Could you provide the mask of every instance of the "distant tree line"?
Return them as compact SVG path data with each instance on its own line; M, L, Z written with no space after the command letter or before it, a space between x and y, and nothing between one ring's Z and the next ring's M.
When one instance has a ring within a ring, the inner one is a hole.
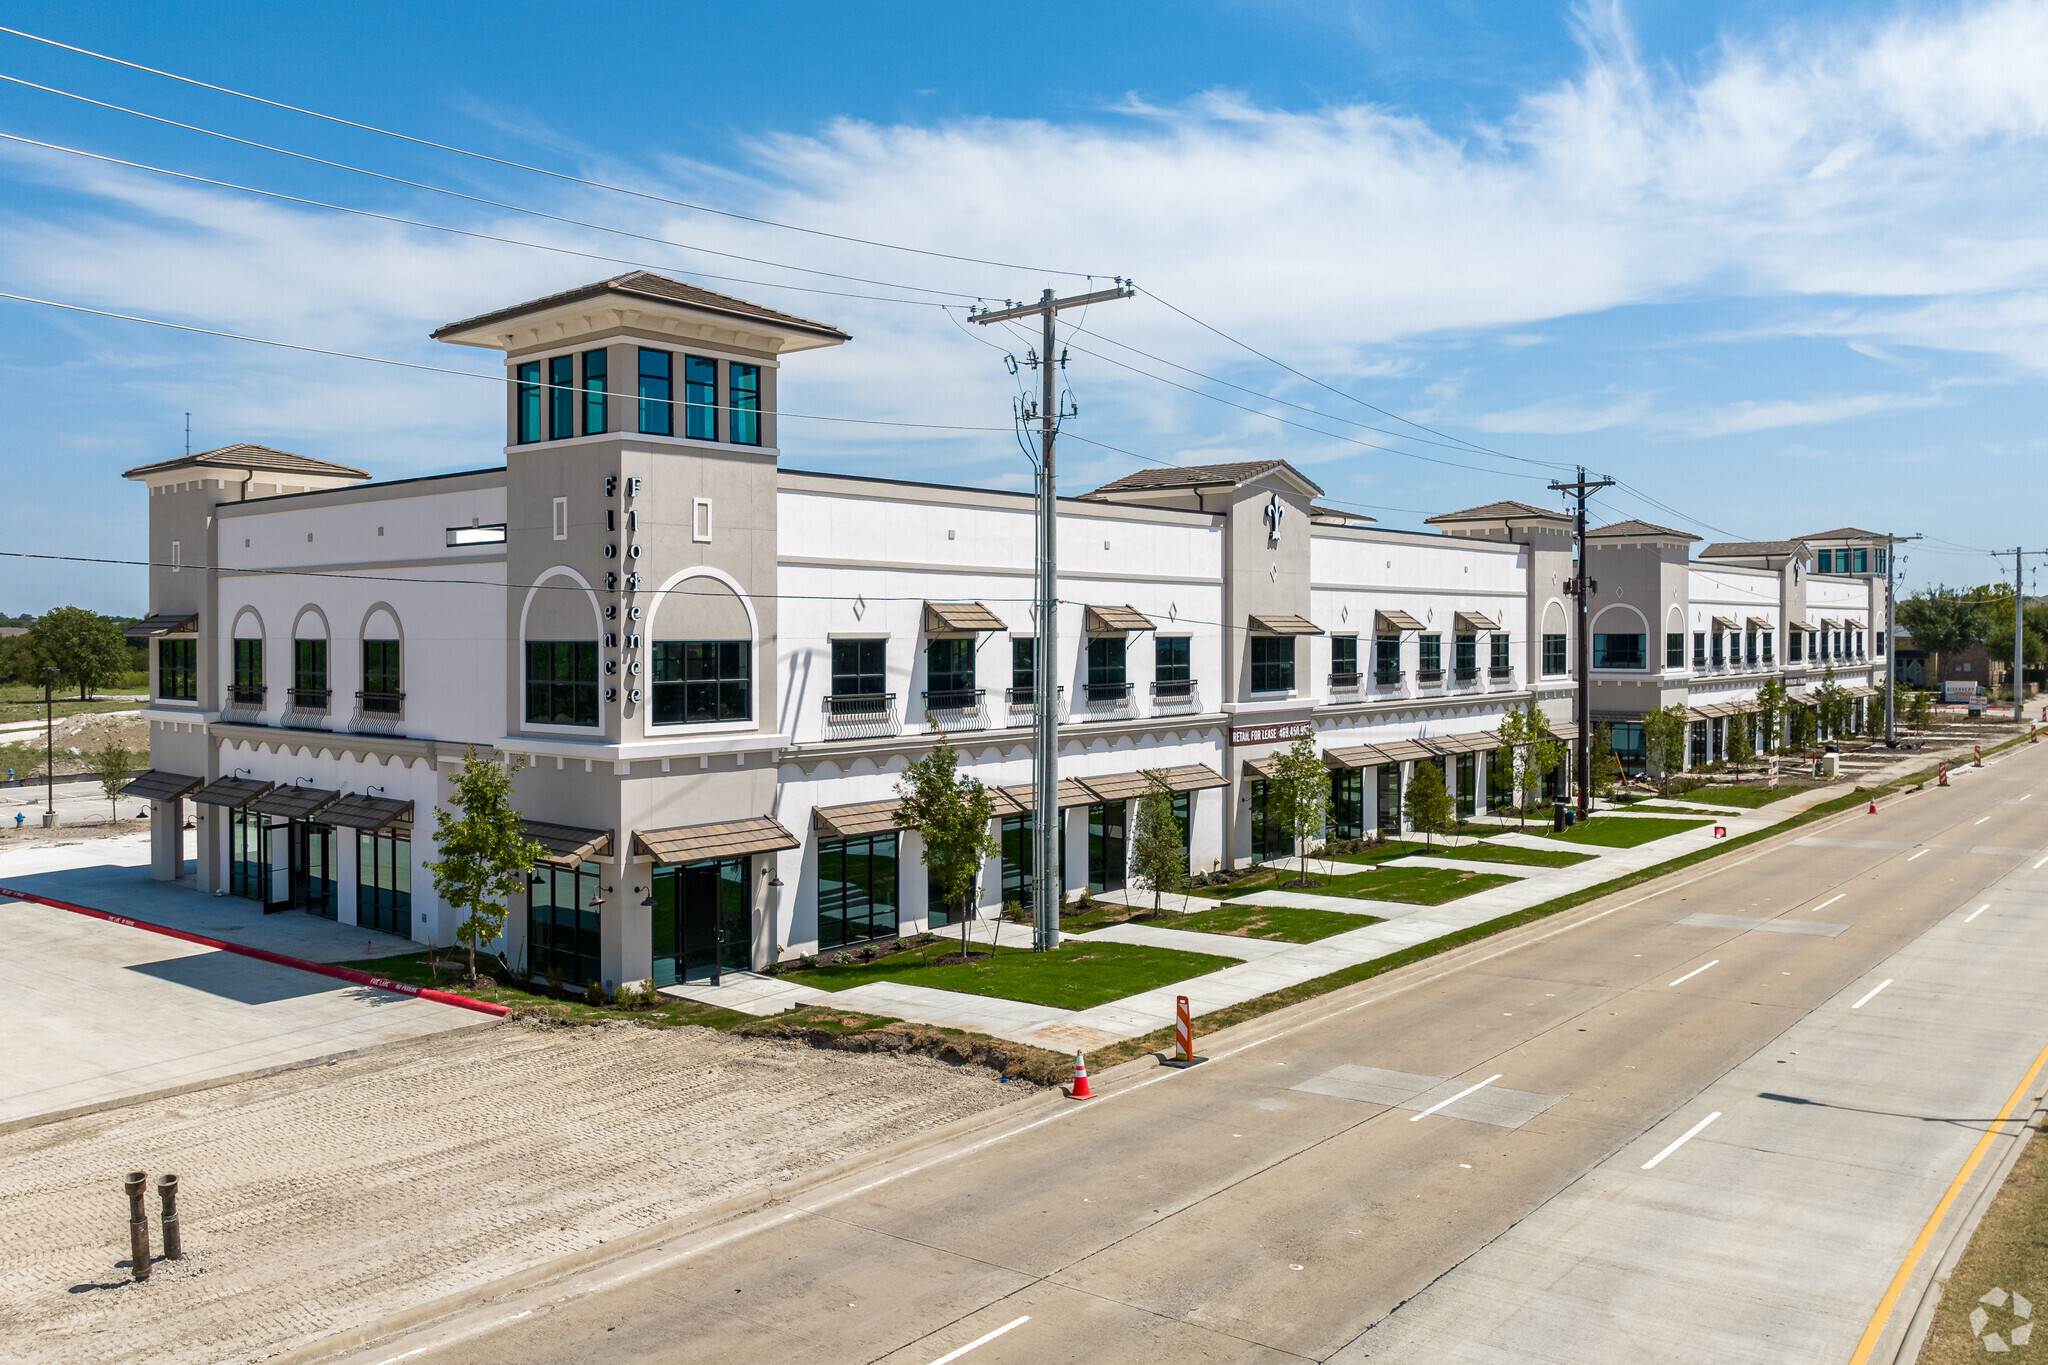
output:
M95 690L119 684L127 675L148 670L147 646L124 638L123 631L135 618L108 617L79 606L63 606L30 618L15 618L26 625L24 634L0 637L0 682L39 686L45 681L47 668L55 668L55 684L67 692L75 690L79 700L89 700Z

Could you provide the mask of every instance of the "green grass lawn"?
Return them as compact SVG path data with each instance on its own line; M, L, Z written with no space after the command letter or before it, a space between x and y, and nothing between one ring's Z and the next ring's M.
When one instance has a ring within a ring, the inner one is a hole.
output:
M1473 861L1495 862L1549 868L1564 867L1593 859L1598 855L1573 853L1561 850L1531 849L1514 846L1489 844L1480 842L1449 849L1439 846L1435 851L1435 856Z
M1410 904L1437 905L1517 880L1514 876L1382 863L1373 870L1336 877L1311 876L1310 880L1320 884L1301 889L1287 885L1297 878L1296 870L1271 866L1224 886L1195 889L1188 894L1211 899L1230 900L1261 890L1304 890L1307 894L1395 901Z
M1631 848L1711 823L1707 820L1676 818L1640 817L1623 819L1597 817L1576 825L1561 833L1546 833L1544 837L1570 842L1617 848Z
M61 720L77 714L135 710L148 705L147 697L98 697L86 702L77 701L75 694L67 700L61 693L53 697L53 707L57 719ZM0 723L42 719L40 689L30 689L22 685L10 685L0 689Z
M1704 804L1750 809L1756 809L1800 792L1810 790L1821 784L1788 782L1781 779L1779 786L1772 788L1762 786L1716 787L1701 788L1687 794L1687 798Z
M1082 933L1120 923L1145 923L1154 927L1204 933L1300 943L1310 942L1381 921L1377 916L1300 908L1257 906L1227 906L1181 914L1168 910L1155 916L1149 909L1103 905L1090 915L1062 918L1061 927L1064 933Z
M1084 1009L1237 964L1236 959L1129 944L1072 942L1049 954L998 946L993 957L978 957L967 963L931 965L929 960L958 952L958 941L943 939L866 962L784 971L785 980L836 992L876 981L887 981L1021 1001L1066 1009Z

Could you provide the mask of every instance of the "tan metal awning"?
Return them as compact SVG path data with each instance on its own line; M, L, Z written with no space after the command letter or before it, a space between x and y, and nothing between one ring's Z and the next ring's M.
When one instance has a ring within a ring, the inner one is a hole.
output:
M952 633L972 633L1007 630L1007 625L980 602L939 602L925 601L925 630L928 635Z
M1497 735L1490 732L1479 732L1470 734L1424 738L1421 742L1440 753L1451 755L1491 751L1499 747Z
M1279 636L1303 636L1324 634L1323 629L1298 616L1265 616L1251 615L1249 619L1250 631L1255 634Z
M1120 802L1139 798L1156 789L1143 772L1126 772L1113 774L1093 775L1076 779L1101 802Z
M1550 726L1550 735L1553 739L1570 742L1580 738L1580 730L1578 725L1575 721L1563 722Z
M1843 628L1843 622L1830 618L1824 618L1820 623L1822 630L1833 631Z
M350 794L343 797L322 813L323 823L365 832L376 832L401 824L411 825L415 805L409 801L358 794Z
M1094 804L1098 798L1076 779L1062 779L1058 785L1058 802L1062 809ZM1028 783L997 789L997 793L1014 805L1019 813L1030 814L1035 812L1035 792L1033 784Z
M1325 757L1348 769L1359 769L1377 766L1392 760L1377 746L1361 744L1327 750Z
M1177 792L1189 792L1226 787L1230 785L1227 779L1213 769L1198 764L1181 766L1161 770L1171 790Z
M1131 606L1101 606L1089 605L1084 612L1086 633L1099 635L1139 633L1156 630L1156 623Z
M249 803L248 809L253 813L289 819L309 818L321 812L339 798L340 791L298 786L287 787L277 786Z
M541 845L544 850L541 860L558 866L571 867L598 857L610 857L613 852L613 831L564 826L530 819L522 819L523 830L527 838Z
M267 792L275 785L271 782L247 778L228 777L217 780L194 794L192 799L197 803L230 808L239 808Z
M1718 616L1713 616L1711 620L1712 625L1723 632L1732 633L1738 633L1741 628L1738 622L1730 618Z
M1243 770L1252 780L1265 781L1274 780L1279 774L1278 755L1263 758L1247 759L1243 765Z
M1747 629L1754 631L1773 631L1775 627L1773 623L1763 618L1749 617L1747 621Z
M1461 611L1455 613L1455 619L1460 630L1466 633L1475 633L1479 631L1486 631L1490 632L1499 630L1498 623L1486 616L1477 612Z
M891 832L900 829L893 816L903 806L900 799L883 800L813 808L812 821L814 830L825 837L848 838Z
M1373 746L1385 755L1386 761L1395 762L1422 760L1438 756L1424 744L1410 740L1398 740L1394 741L1383 741Z
M121 796L158 800L173 800L184 796L204 785L204 779L161 770L150 769L136 775L121 791Z
M634 850L660 866L674 866L800 847L802 842L772 817L764 816L733 821L633 832Z
M1815 633L1820 628L1814 623L1802 620L1787 623L1787 629Z
M152 615L123 631L124 638L137 639L173 634L197 633L198 625L198 614L189 612L173 612Z
M1397 634L1403 631L1424 629L1423 623L1405 612L1397 609L1375 611L1375 624L1376 632L1382 634Z
M1710 718L1706 711L1696 708L1687 708L1686 715L1688 721L1703 721Z

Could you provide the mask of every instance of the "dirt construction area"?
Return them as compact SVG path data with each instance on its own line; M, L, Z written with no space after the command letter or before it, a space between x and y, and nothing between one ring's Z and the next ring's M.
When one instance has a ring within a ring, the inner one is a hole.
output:
M0 1334L9 1361L254 1362L742 1194L765 1190L841 1159L1032 1094L986 1070L924 1058L823 1051L794 1043L739 1039L696 1028L559 1027L510 1023L0 1135ZM149 1171L154 1271L147 1283L130 1282L124 1173ZM154 1178L177 1173L185 1259L162 1261Z

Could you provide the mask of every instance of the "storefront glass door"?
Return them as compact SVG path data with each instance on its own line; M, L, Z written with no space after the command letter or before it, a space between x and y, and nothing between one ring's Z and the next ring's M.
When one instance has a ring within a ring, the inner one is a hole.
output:
M658 986L697 981L717 982L722 970L747 970L752 964L752 917L749 894L751 858L735 858L657 869L654 874L652 924L655 980Z

